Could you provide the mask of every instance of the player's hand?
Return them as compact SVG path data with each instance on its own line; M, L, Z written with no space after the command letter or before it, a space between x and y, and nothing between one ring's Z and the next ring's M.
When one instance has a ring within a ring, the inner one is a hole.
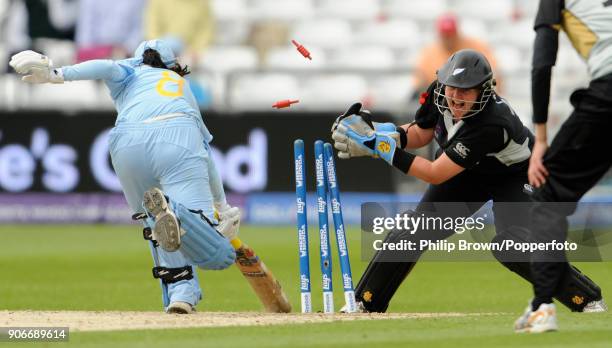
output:
M338 126L332 135L335 141L334 145L339 151L338 156L341 158L346 158L362 156L368 156L376 158L381 158L392 165L394 153L397 148L399 134L396 132L377 132L371 129L364 134L360 134L352 129L344 125L346 118Z
M26 50L18 53L12 56L9 65L19 74L23 75L22 80L29 83L63 83L64 81L63 75L61 69L54 69L51 60L46 56L30 50Z
M361 110L361 103L355 103L342 115L337 118L332 126L332 138L334 141L334 146L338 151L338 157L342 159L365 156L378 157L373 147L377 133L382 133L395 139L396 143L399 143L400 135L396 130L396 126L392 123L384 123L372 122L372 114L367 110Z
M219 205L215 204L216 208L215 212L215 216L219 222L217 229L224 237L231 241L237 237L240 224L241 214L239 207L233 207L226 203Z
M375 138L375 131L366 125L362 124L363 120L357 115L352 115L342 120L335 128L332 134L332 138L334 141L334 146L338 151L338 158L345 159L356 157L361 157L365 156L376 157L375 153L372 148L371 148L366 145Z
M532 153L530 160L528 172L528 177L529 183L533 186L537 188L544 184L546 182L546 178L549 174L543 163L543 157L547 150L548 150L548 146L546 142L536 141Z

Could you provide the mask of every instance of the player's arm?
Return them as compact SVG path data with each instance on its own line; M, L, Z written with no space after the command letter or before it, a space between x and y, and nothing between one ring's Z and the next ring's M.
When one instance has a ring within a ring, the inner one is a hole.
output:
M471 133L458 137L444 150L443 154L434 161L423 158L398 149L393 157L392 165L407 174L415 177L432 184L440 184L450 179L463 171L476 165L489 153L493 153L498 151L503 147L504 131L498 127L484 127Z
M504 146L504 130L499 127L483 127L456 137L450 145L444 150L444 154L433 162L408 152L402 149L394 133L376 131L373 127L369 128L367 122L360 122L358 117L347 120L350 122L341 121L336 128L333 135L335 141L334 145L339 151L339 158L348 158L360 156L368 156L382 159L404 173L418 178L432 184L440 184L459 174L465 169L477 165L487 154L499 151Z
M121 65L114 61L110 60L93 60L74 65L58 68L54 67L52 61L46 56L36 52L29 50L18 53L11 58L9 65L14 68L17 73L25 75L22 79L26 82L33 83L63 83L64 81L87 80L105 80L113 82L119 82L129 75L128 67Z
M550 95L552 68L556 63L558 47L558 31L560 26L564 0L541 0L534 26L536 33L532 63L532 79L531 86L532 92L533 122L537 125L545 125L547 121Z
M420 148L429 144L433 139L434 135L433 128L422 128L416 123L411 123L400 126L406 133L407 139L405 149L415 149Z
M528 174L530 183L537 187L544 183L548 174L543 164L542 159L548 147L547 132L547 123L549 108L552 68L556 62L558 47L558 31L561 21L561 12L564 6L562 0L541 0L534 27L536 33L532 66L532 81L531 85L532 95L533 120L536 139L531 159Z
M128 70L123 66L112 60L93 60L69 66L65 66L61 68L65 81L88 80L104 80L114 82L119 82L126 78L129 74Z
M465 169L451 160L446 154L443 154L433 162L422 157L416 156L406 173L412 176L434 185L440 184L450 179L465 170Z

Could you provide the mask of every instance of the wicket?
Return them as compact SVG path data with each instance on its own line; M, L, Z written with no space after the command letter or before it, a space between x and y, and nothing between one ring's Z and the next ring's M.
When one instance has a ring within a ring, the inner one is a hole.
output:
M301 308L303 313L308 313L312 312L311 290L310 281L309 253L308 238L306 196L305 177L305 167L304 142L300 139L294 142L295 173L296 191L297 221L299 257L300 279L301 303Z
M322 276L323 302L323 313L334 313L331 256L330 251L331 249L329 237L327 201L327 184L325 166L324 145L322 141L317 140L314 147L315 153L316 181L317 205L319 230L320 244L320 260Z
M328 192L331 205L341 270L347 312L357 312L350 263L342 214L339 191L331 144L317 140L314 147L315 153L317 208L318 215L323 298L323 313L334 313L332 277L331 248L329 236L327 200ZM303 140L297 139L294 143L297 217L298 242L300 262L300 272L301 306L303 314L312 312L309 260L306 200L306 180L304 144Z

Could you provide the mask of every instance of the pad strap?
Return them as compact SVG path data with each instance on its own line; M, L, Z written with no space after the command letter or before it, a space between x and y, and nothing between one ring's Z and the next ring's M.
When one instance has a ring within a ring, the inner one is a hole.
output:
M152 229L149 227L145 227L143 230L143 237L144 239L152 242L154 247L158 247L158 245L159 245L157 241L153 239L152 233Z
M157 279L161 279L164 284L169 284L177 282L183 280L188 280L193 279L193 271L192 266L188 265L183 267L174 268L162 267L153 267L152 271L153 277Z
M146 219L148 217L146 213L141 212L133 214L131 218L135 221L140 220Z

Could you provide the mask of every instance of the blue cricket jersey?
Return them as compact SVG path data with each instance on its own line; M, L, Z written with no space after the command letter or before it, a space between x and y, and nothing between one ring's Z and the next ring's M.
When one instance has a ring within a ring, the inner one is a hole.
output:
M155 117L180 113L193 118L202 132L204 139L207 143L212 140L212 136L204 124L196 101L190 89L188 81L173 71L144 65L141 60L132 58L118 61L106 60L93 60L70 66L62 67L63 76L65 81L83 80L103 80L109 89L118 114L115 126L125 123L139 123Z

